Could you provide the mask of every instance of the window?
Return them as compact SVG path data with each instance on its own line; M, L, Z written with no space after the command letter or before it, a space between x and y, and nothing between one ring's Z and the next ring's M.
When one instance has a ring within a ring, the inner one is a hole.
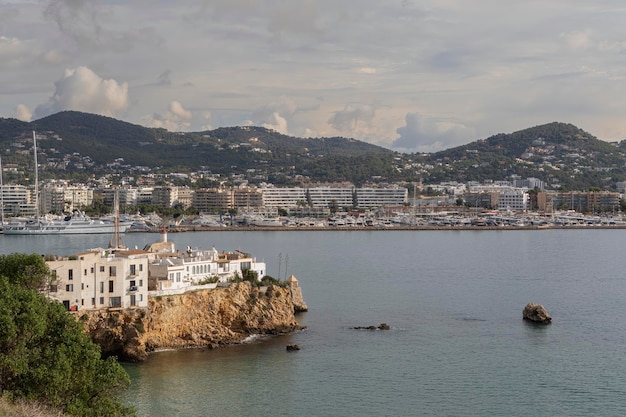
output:
M105 272L105 266L103 265L101 265L99 269L101 273L102 272Z
M141 278L139 281L139 287L143 287L143 281Z
M86 277L87 273L87 269L84 269L84 274Z
M73 280L73 269L69 269L68 272L68 280Z
M95 306L96 304L96 299L94 298L92 298L91 301L92 306Z
M100 297L99 300L99 304L103 305L104 303L104 297Z
M139 264L139 271L143 271L143 264Z
M50 290L48 291L53 292L57 292L58 290L58 286L55 284L51 284L50 286Z
M66 287L66 292L73 292L73 284L67 284Z
M109 302L110 307L121 307L121 297L110 297L110 304Z
M91 267L90 269L90 273L93 274L94 272L94 267Z
M115 292L114 291L114 282L115 281L111 280L109 282L109 293Z
M85 283L81 283L81 290L84 290L85 285L83 284Z
M104 282L100 282L100 293L104 293Z
M109 276L114 277L112 276L116 276L116 267L114 266L110 266L109 269Z
M130 267L130 275L136 275L136 266L133 264L131 264Z

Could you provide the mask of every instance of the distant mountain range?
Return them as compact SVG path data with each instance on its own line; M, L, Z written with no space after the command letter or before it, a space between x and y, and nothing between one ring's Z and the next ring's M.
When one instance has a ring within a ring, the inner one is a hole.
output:
M281 185L290 185L308 181L317 182L349 181L358 185L373 182L412 182L437 183L441 181L478 181L533 177L540 178L552 186L573 189L615 189L615 182L626 180L626 148L620 144L609 144L572 125L556 122L508 134L500 134L462 146L430 154L402 154L358 140L340 137L326 138L297 138L259 127L230 127L201 132L175 133L162 129L148 128L107 117L73 111L65 111L29 123L0 117L0 148L3 165L14 164L26 173L32 166L32 130L37 132L40 157L39 163L49 177L85 178L106 173L130 174L140 172L187 172L203 170L226 177L246 178L252 183L266 181Z

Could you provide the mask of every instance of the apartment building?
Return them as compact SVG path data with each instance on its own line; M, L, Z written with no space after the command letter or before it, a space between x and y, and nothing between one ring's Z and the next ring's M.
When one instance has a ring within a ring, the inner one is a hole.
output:
M148 307L148 258L143 251L111 251L99 249L75 255L64 257L55 257L46 261L53 277L46 292L49 297L63 303L67 310Z
M93 189L83 185L56 185L49 184L41 188L39 200L41 213L63 213L72 212L73 210L92 205L94 196Z

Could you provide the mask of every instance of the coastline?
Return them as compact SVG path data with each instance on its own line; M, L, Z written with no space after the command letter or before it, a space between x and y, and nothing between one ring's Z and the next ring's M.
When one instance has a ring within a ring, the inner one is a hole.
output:
M401 225L384 227L378 226L341 226L325 227L307 226L291 227L238 226L215 227L211 226L179 226L166 229L169 233L194 232L221 231L261 231L265 232L270 231L290 232L295 231L317 231L321 232L344 231L468 231L492 231L496 230L501 231L526 230L573 230L588 229L619 230L626 229L626 224L622 225L571 225L557 226L551 225L529 226L433 226L421 225L417 226L409 225ZM126 233L158 233L162 230L143 230L139 231L127 230Z

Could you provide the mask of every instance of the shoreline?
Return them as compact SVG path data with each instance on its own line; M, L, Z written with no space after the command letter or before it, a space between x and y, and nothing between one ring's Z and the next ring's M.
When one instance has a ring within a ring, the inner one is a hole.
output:
M167 229L168 233L200 232L215 231L237 232L238 231L269 231L284 232L311 231L327 232L338 231L494 231L537 230L573 230L590 229L613 230L621 230L626 229L626 225L582 225L560 226L468 226L422 226L399 225L390 227L366 226L348 226L320 227L311 226L293 227L273 227L251 226L221 227L195 226L186 227L182 226ZM160 233L162 230L143 230L139 231L127 230L126 233Z

